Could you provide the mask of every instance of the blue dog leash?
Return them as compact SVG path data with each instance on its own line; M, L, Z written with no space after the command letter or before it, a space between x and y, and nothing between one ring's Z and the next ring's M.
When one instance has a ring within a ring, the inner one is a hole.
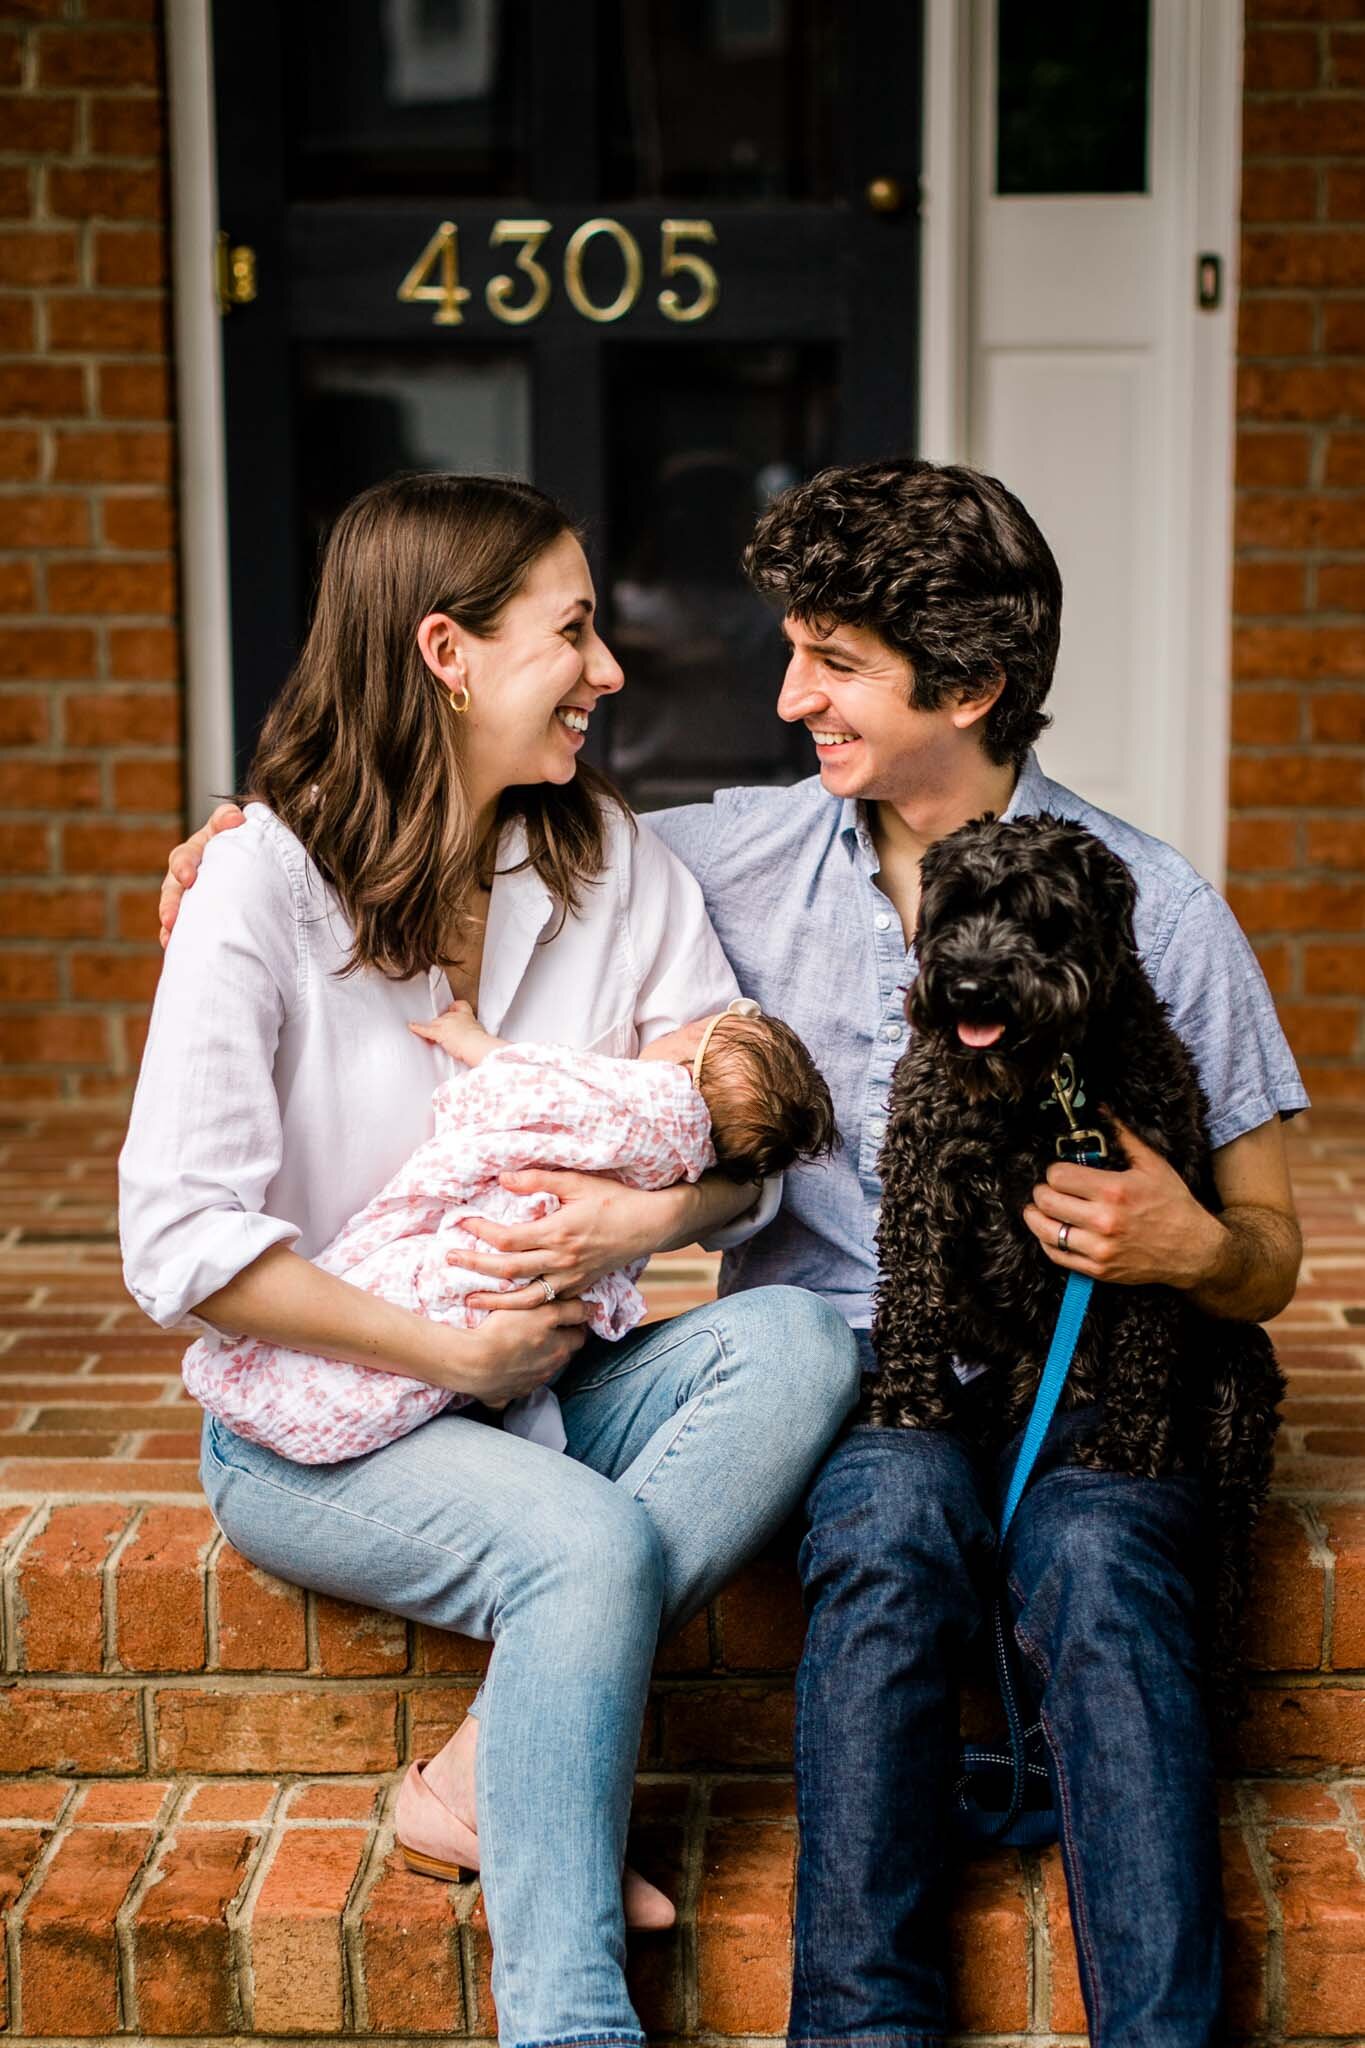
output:
M1001 1510L997 1541L997 1558L1002 1561L1006 1534L1052 1423L1073 1360L1094 1287L1092 1278L1072 1272L1068 1276L1044 1366ZM997 1666L1008 1728L1010 1756L968 1747L963 1753L964 1772L957 1785L959 1805L967 1809L965 1790L974 1768L1009 1763L1012 1789L1006 1811L984 1831L998 1840L1014 1825L1023 1807L1028 1773L1041 1767L1029 1765L1027 1754L1028 1731L1023 1728L1010 1667L1003 1588L996 1600L995 1627ZM1079 1128L1073 1110L1085 1103L1069 1054L1053 1073L1054 1101L1063 1109L1069 1129L1057 1142L1058 1154L1090 1167L1099 1166L1109 1151L1102 1132Z
M1002 1552L1005 1536L1055 1414L1075 1352L1095 1282L1091 1278L1072 1272L1067 1281L1048 1353L1001 1512L998 1540Z
M1001 1513L998 1541L1002 1553L1007 1530L1052 1422L1073 1358L1094 1285L1093 1279L1071 1272L1068 1277L1044 1367ZM1058 1157L1089 1167L1098 1167L1109 1154L1106 1139L1099 1129L1079 1127L1074 1110L1085 1106L1085 1097L1071 1054L1065 1054L1051 1074L1053 1093L1044 1106L1060 1106L1069 1128L1055 1141Z

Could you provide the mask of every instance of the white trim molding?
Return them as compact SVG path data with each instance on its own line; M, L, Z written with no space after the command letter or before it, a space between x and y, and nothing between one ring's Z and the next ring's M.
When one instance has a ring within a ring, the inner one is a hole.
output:
M187 815L196 823L206 816L215 796L234 787L226 474L221 333L215 278L217 207L210 0L170 0L166 10L167 70L172 188L172 269L178 417L180 565L185 682Z
M970 313L971 191L970 157L972 128L971 81L972 11L970 0L926 0L924 27L923 167L920 188L921 272L919 355L919 454L937 462L963 462L967 454Z
M1226 872L1231 705L1233 541L1236 432L1236 357L1239 290L1243 12L1241 0L1203 0L1188 26L1189 64L1197 83L1189 98L1190 158L1197 170L1189 197L1190 250L1218 254L1222 265L1222 296L1219 308L1197 313L1191 345L1188 485L1190 552L1187 757L1189 763L1186 808L1190 856L1210 880L1221 887Z
M1149 711L1150 742L1159 755L1169 833L1208 878L1220 884L1225 871L1230 700L1231 593L1242 21L1241 0L1152 0L1153 193L1161 221L1157 267L1161 445L1163 523L1153 565L1153 602L1169 606ZM984 427L974 410L974 373L984 312L972 283L982 257L976 237L993 173L981 109L990 104L995 0L925 0L919 419L919 453L937 461L971 461ZM1203 252L1222 261L1223 297L1215 309L1195 310L1196 267Z

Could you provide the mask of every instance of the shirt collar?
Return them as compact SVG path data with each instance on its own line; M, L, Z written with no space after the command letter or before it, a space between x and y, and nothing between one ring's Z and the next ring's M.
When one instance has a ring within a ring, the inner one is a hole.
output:
M1035 815L1049 808L1050 785L1040 766L1035 752L1030 750L1022 766L1010 801L1001 815L1002 822Z
M876 873L879 863L868 822L866 807L859 799L846 798L841 801L838 832L851 861L857 860L860 854L865 871Z
M1036 815L1049 807L1051 785L1042 770L1034 751L1030 750L1022 766L1009 802L1001 815L1003 821ZM878 864L867 818L866 805L859 799L847 797L841 801L838 832L852 860L860 850L875 869Z
M487 916L478 1005L479 1020L492 1032L497 1034L518 991L536 947L556 911L554 899L535 868L527 863L528 841L524 821L515 817L504 826L498 842L496 865Z

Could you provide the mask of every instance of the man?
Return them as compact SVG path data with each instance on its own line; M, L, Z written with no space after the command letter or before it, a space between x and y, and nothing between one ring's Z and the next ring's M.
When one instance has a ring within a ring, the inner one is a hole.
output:
M791 656L777 709L811 731L820 777L791 789L743 789L649 820L696 875L740 985L800 1031L831 1082L843 1147L831 1165L790 1173L780 1216L725 1261L723 1291L781 1278L827 1295L860 1331L871 1323L879 1150L891 1073L903 1047L920 856L933 841L986 811L1013 817L1046 810L1084 823L1127 861L1139 885L1136 932L1146 968L1197 1064L1209 1099L1221 1217L1205 1212L1169 1168L1134 1138L1122 1175L1057 1164L1025 1213L1043 1257L1103 1281L1180 1286L1211 1313L1255 1320L1278 1313L1293 1293L1301 1249L1278 1119L1307 1104L1260 972L1228 909L1176 853L1048 782L1033 755L1060 636L1061 581L1047 544L1022 506L997 481L963 470L902 460L827 473L784 494L763 516L745 560L754 583L781 599ZM994 1505L959 1434L861 1427L835 1447L811 1489L800 1564L810 1623L798 1679L796 1760L801 1837L791 2041L917 2048L947 2032L941 1922L961 1658L990 1603ZM1064 1417L1016 1514L1005 1560L1018 1643L1039 1685L1091 2036L1095 2043L1191 2048L1219 2032L1221 1915L1215 1803L1188 1574L1198 1500L1191 1480L1141 1481L1066 1464Z
M790 655L778 715L809 730L820 774L794 788L735 789L649 820L696 876L742 988L799 1030L830 1082L843 1145L830 1163L790 1172L780 1215L724 1261L722 1293L779 1279L821 1292L864 1334L871 1324L880 1147L892 1070L903 1048L921 855L933 841L987 810L1013 817L1045 810L1083 822L1127 861L1139 885L1136 932L1146 968L1197 1064L1208 1097L1221 1216L1206 1213L1167 1166L1133 1137L1125 1173L1055 1165L1024 1214L1045 1258L1104 1281L1180 1286L1211 1313L1256 1321L1275 1314L1292 1295L1301 1249L1278 1119L1307 1105L1260 972L1227 907L1176 853L1046 780L1033 754L1059 643L1061 586L1053 556L1027 511L998 482L968 470L900 460L826 472L775 500L745 556L753 583L781 600ZM918 2048L947 2032L941 1928L959 1668L990 1600L994 1506L963 1433L855 1427L835 1448L812 1486L800 1561L810 1625L797 1683L797 1776L801 1843L792 2042ZM1198 1522L1191 1480L1142 1481L1068 1464L1066 1418L1054 1430L1012 1526L1005 1562L1016 1637L1039 1686L1091 2036L1098 2047L1189 2048L1217 2037L1220 2010L1220 1896L1212 1768L1200 1694L1189 1558Z

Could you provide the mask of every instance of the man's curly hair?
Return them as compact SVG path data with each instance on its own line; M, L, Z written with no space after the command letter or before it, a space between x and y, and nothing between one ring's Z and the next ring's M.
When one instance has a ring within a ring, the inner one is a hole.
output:
M1058 566L1041 532L1020 501L995 478L965 467L899 458L826 470L778 495L761 517L743 560L754 588L779 598L787 614L820 630L838 624L869 628L908 660L914 673L910 701L918 709L935 710L954 697L985 694L1003 671L1006 686L984 721L983 746L990 760L1018 766L1050 720L1042 707L1053 677L1059 644L1062 589Z

